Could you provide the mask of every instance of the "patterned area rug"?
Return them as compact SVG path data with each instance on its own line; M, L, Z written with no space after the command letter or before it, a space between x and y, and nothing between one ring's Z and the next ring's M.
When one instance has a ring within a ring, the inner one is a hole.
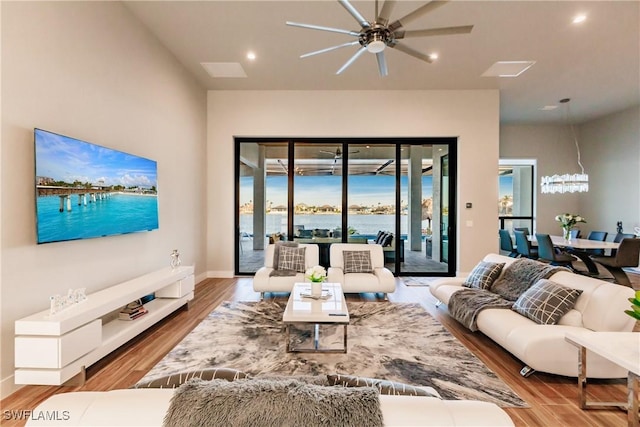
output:
M416 385L435 387L445 399L470 399L493 402L501 406L523 407L527 405L503 382L418 304L382 302L349 302L350 323L348 327L348 353L286 353L286 335L282 320L285 303L274 301L255 302L224 302L206 318L140 381L144 381L176 372L214 367L226 367L238 369L254 376L267 373L285 375L316 375L338 373L386 379ZM343 333L342 326L323 325L320 333L323 338L321 345L340 346ZM298 346L310 337L311 329L292 331L292 340Z

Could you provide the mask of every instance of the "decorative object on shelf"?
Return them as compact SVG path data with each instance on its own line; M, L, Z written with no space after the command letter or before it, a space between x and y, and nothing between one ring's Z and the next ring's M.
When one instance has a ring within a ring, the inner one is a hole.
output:
M144 315L149 311L143 306L141 299L135 301L128 304L120 310L119 315L119 320L133 320Z
M635 227L634 230L636 236L639 237L640 237L640 227Z
M581 156L577 137L573 125L570 121L569 114L569 104L570 98L565 98L558 101L565 105L565 118L570 129L572 138L575 144L577 152L577 162L581 170L580 174L555 174L551 176L543 176L541 179L541 193L546 194L584 192L588 192L589 188L588 175L584 173L584 168L581 162Z
M181 265L180 255L177 249L174 249L172 253L171 254L171 260L170 265L173 271Z
M623 226L622 221L618 221L616 227L617 233L623 233Z
M50 297L50 315L54 315L62 311L82 302L87 300L88 298L85 293L86 288L80 288L76 289L69 289L67 295L61 295L57 294Z
M579 215L574 214L564 213L555 217L555 220L561 223L561 226L563 230L563 238L567 241L571 241L571 231L577 223L586 223L585 219Z
M624 312L630 316L638 320L640 320L640 290L639 290L635 292L635 296L636 297L627 299L632 303L631 308L631 310L625 310Z

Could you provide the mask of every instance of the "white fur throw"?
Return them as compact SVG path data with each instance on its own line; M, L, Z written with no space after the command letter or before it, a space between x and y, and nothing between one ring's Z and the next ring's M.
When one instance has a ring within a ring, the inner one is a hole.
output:
M330 387L304 383L293 379L288 380L270 379L246 379L230 382L222 380L204 381L196 378L189 381L176 390L164 420L164 427L203 427L207 426L254 427L275 426L279 427L352 426L383 426L383 418L379 403L379 392L371 387L346 388L342 387Z

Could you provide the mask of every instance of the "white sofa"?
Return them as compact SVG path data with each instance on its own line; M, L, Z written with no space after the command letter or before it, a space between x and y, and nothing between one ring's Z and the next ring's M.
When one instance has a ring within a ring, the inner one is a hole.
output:
M303 273L298 273L294 276L269 276L274 269L274 244L269 244L265 251L265 265L258 270L255 275L253 281L253 285L254 291L261 293L261 299L265 292L291 292L294 283L306 281ZM299 247L305 247L305 269L310 268L319 264L319 247L315 244L299 244Z
M381 245L375 244L337 243L330 246L330 268L328 269L327 282L340 282L344 293L362 293L366 292L381 293L385 294L394 292L396 285L395 279L390 270L384 267L384 253ZM373 269L373 273L344 273L343 251L369 251L371 262Z
M563 270L552 275L549 280L565 286L583 291L572 310L565 314L556 325L540 325L510 309L486 309L481 311L477 318L478 329L527 365L521 372L525 376L535 371L574 377L578 377L578 351L577 347L565 341L565 333L583 330L602 331L632 331L636 321L623 312L629 305L628 298L633 296L634 292L631 288L576 274ZM590 353L587 358L587 376L594 378L622 378L627 376L627 371L597 355ZM465 288L461 286L465 279L464 277L438 279L430 284L430 291L438 300L447 304L452 294ZM483 260L490 262L504 262L506 267L517 259L495 254L488 254Z
M162 426L164 416L168 408L174 391L170 389L145 389L135 389L115 390L103 392L71 392L54 395L43 402L33 410L31 418L25 425L29 427L42 426L130 426ZM380 395L380 402L385 424L389 426L510 426L514 425L507 413L493 403L474 401L449 401L431 397Z

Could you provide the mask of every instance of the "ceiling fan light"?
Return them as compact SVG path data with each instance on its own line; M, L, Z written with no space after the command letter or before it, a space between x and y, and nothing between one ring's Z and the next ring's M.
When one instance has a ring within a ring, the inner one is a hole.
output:
M375 40L367 44L366 49L371 53L377 53L381 52L385 49L386 45L383 41L379 40Z

